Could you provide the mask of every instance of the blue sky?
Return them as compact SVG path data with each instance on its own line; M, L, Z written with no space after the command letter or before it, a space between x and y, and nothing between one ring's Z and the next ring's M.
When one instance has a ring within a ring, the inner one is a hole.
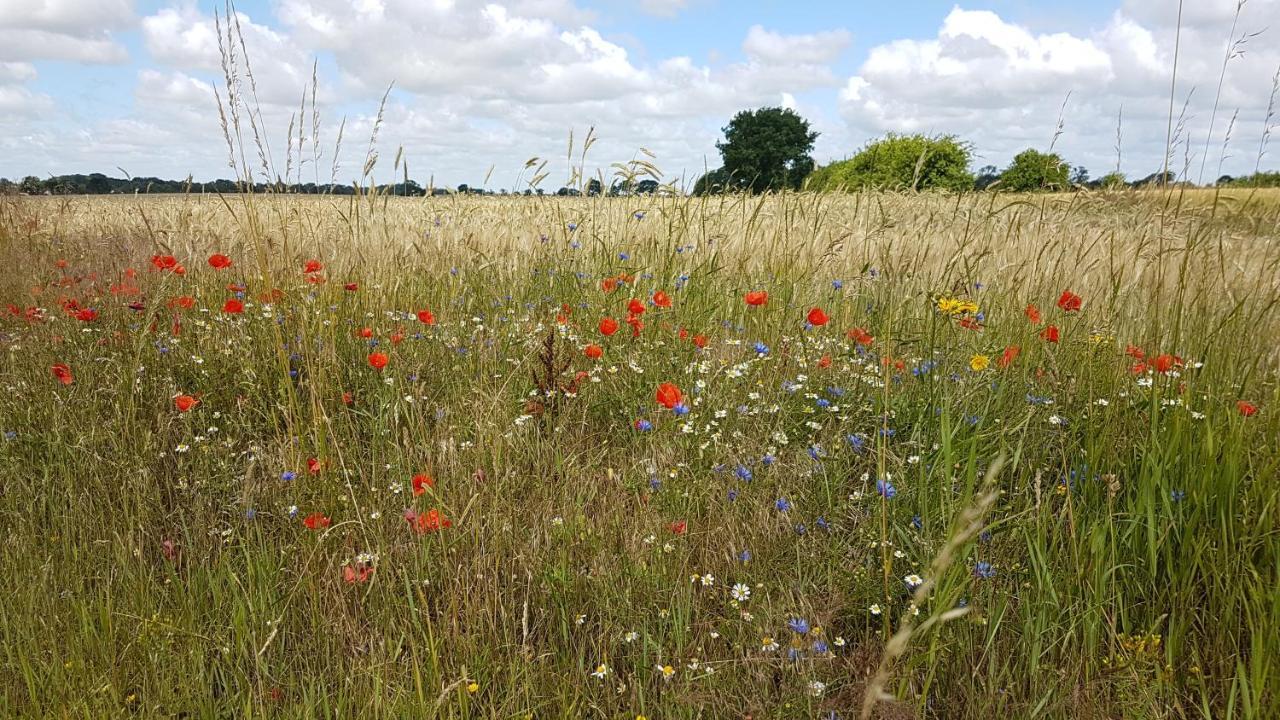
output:
M1118 167L1133 177L1151 173L1164 163L1176 1L1170 0L827 2L688 0L491 0L243 0L236 4L260 90L261 119L273 148L270 172L283 173L285 134L315 59L321 76L319 143L329 149L303 180L329 175L336 156L340 180L351 181L362 166L382 91L395 81L379 132L381 158L374 175L388 178L396 149L403 146L413 176L443 184L476 183L493 167L492 187L518 186L525 159L548 157L552 184L567 176L564 148L568 134L594 126L600 139L587 161L589 171L608 174L609 163L631 158L640 146L653 151L668 180L690 179L718 160L714 146L720 128L737 109L782 104L801 112L822 134L814 153L820 163L849 155L868 140L890 131L956 134L974 144L977 165L1003 165L1023 147L1053 148L1098 175ZM97 171L205 179L231 175L213 96L222 82L212 19L220 4L181 0L0 0L0 177ZM1279 60L1280 0L1249 0L1236 24L1236 32L1265 31L1228 64L1216 116L1212 108L1236 6L1234 0L1199 0L1185 9L1176 104L1187 109L1170 163L1193 180L1254 169ZM330 147L343 118L347 124L342 149ZM1115 135L1120 109L1125 109L1118 158ZM1054 138L1060 110L1064 131Z

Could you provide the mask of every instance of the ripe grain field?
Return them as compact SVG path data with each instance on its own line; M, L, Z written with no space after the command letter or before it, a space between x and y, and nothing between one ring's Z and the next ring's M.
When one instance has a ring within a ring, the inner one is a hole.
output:
M1266 718L1280 714L1280 414L1280 194L1179 191L1044 195L781 194L760 197L432 198L255 196L0 198L0 301L10 304L0 326L0 522L8 533L0 555L0 715L19 717L855 718L859 717Z

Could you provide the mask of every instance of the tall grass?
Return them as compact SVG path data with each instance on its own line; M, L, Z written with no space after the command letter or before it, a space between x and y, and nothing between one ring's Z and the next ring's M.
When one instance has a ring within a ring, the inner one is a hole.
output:
M15 716L141 716L736 717L858 716L889 639L908 617L917 627L876 682L897 701L873 706L882 717L1268 717L1275 714L1280 633L1276 391L1279 205L1271 194L1192 193L1016 196L816 195L544 199L335 197L0 199L0 295L20 308L4 321L0 367L0 517L5 528L0 713ZM596 322L661 289L672 295L672 309L649 307L640 336L600 337ZM549 333L577 391L555 401L531 396ZM1133 371L1127 345L1182 358L1169 372ZM427 535L411 531L402 511L436 507L453 526ZM938 298L973 299L982 314L980 331L937 309ZM660 381L683 388L691 413L680 418L653 403ZM245 313L221 313L230 284L244 284ZM152 269L155 254L175 254L186 275ZM61 309L68 297L100 314L84 323ZM827 326L805 329L804 314L816 305L833 317ZM1066 288L1085 298L1079 313L1054 307ZM981 480L1001 454L1007 458L989 498ZM49 373L55 362L68 364L76 379L64 387ZM343 581L360 560L375 568L363 583ZM415 499L409 481L418 472L437 484ZM218 273L203 262L214 251L237 263ZM600 281L622 273L634 282L607 294ZM749 309L742 294L767 289L768 305ZM333 519L325 530L301 525L313 511ZM313 285L301 268L312 257L325 265ZM375 348L391 358L381 373L365 361ZM704 351L678 336L680 328L709 338ZM200 397L187 413L173 406L179 392ZM975 533L965 511L990 503ZM1012 344L1022 352L1007 368L994 362ZM929 584L921 596L902 580L915 573ZM589 342L604 347L599 363L580 354ZM43 323L20 317L27 306L45 308ZM411 313L430 307L438 324L424 325ZM1061 329L1058 344L1040 339L1048 323ZM856 326L875 339L867 345L845 335ZM1023 312L1033 302L1045 317L1034 326ZM182 294L195 298L193 310L169 307ZM973 355L990 356L990 368L971 370ZM732 600L735 583L749 586L749 600Z

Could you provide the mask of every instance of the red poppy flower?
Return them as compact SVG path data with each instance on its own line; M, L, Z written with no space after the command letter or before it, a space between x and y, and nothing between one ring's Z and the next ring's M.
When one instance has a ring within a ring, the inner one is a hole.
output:
M341 397L342 401L345 405L349 405L353 404L354 399L354 395L349 391L344 391Z
M1138 360L1145 360L1145 352L1139 347L1130 344L1126 346L1125 354Z
M323 468L323 462L316 458L312 457L306 461L308 472L313 475L319 474Z
M319 272L324 269L321 262L314 259L310 259L305 262L303 270L304 273L309 274Z
M766 291L752 291L744 294L744 300L747 305L754 306L761 306L767 303L768 295Z
M1058 327L1054 325L1048 325L1039 335L1046 341L1052 343L1058 343L1060 338L1060 333Z
M428 512L411 516L406 513L406 517L419 534L433 533L441 529L452 527L452 522L441 514L439 510L435 508L431 508Z
M808 312L806 318L809 324L815 326L821 326L826 324L830 318L821 308L815 307Z
M181 394L174 398L174 405L179 412L186 413L195 407L200 402L197 398L190 395Z
M305 517L303 521L304 526L309 529L314 530L322 529L330 527L332 520L321 512L314 512Z
M404 335L402 329L398 329L391 334L389 338L393 345L398 345L404 339Z
M583 352L586 357L593 360L597 360L601 358L603 354L603 349L598 345L592 344L585 347Z
M428 475L421 473L412 476L412 485L413 495L418 496L424 494L427 488L433 488L435 484L434 479Z
M424 309L417 312L416 315L420 322L427 325L434 325L436 321L434 314L428 309Z
M1131 372L1135 375L1142 375L1147 371L1148 367L1145 362L1139 362L1132 365Z
M218 253L214 253L208 259L208 264L216 270L221 270L232 266L233 262L228 256Z
M832 363L832 358L828 355L823 355L820 359L817 364L818 367L824 369L829 368Z
M1237 409L1243 417L1250 417L1255 415L1258 409L1257 406L1247 401L1241 400L1237 402Z
M1176 356L1168 354L1160 354L1152 362L1152 368L1161 374L1165 374L1177 367L1182 365L1181 359Z
M846 334L849 338L855 341L858 345L869 346L874 342L874 337L869 334L866 330L860 327L856 327L849 330Z
M1000 368L1006 368L1014 362L1020 353L1020 346L1012 345L1005 348L997 363Z
M168 304L170 308L192 309L195 305L195 298L188 296L180 296L170 300Z
M350 292L354 292L358 291L358 283L352 282L344 284L344 290Z
M679 520L672 522L669 526L669 528L673 534L680 535L684 535L687 530L687 520Z
M680 340L687 340L689 336L689 333L687 329L682 326L678 332L678 336Z
M601 281L601 288L603 292L610 293L616 290L618 282L616 278L606 278Z
M668 382L664 382L658 386L655 399L661 405L668 409L672 409L682 401L682 394L679 388L675 385Z
M638 299L634 298L630 299L627 308L630 315L639 315L644 313L646 308Z
M367 327L364 327L357 331L358 336L364 339L371 339L373 336L373 332L371 328Z
M629 314L626 320L627 324L631 326L633 333L633 337L638 337L644 326L643 322L638 315L633 314Z
M605 317L600 321L598 329L599 329L600 333L606 336L611 336L616 333L619 327L617 321L610 317Z
M68 385L72 384L74 380L73 375L69 367L64 364L55 364L51 366L51 371L53 375L58 381L64 385Z
M151 264L158 270L174 270L178 265L176 258L171 255L154 255L151 259Z
M1038 325L1042 322L1041 314L1038 308L1033 304L1028 304L1024 312L1029 321L1033 324Z
M1068 290L1064 290L1057 302L1058 307L1067 312L1075 312L1080 310L1082 306L1082 298Z
M708 341L707 336L700 334L694 336L693 340L693 344L699 349L703 349L708 345Z
M350 584L363 583L367 581L374 571L373 567L359 563L357 566L347 565L343 566L343 578L346 583ZM273 692L278 692L278 690L273 690Z
M233 314L237 314L242 313L244 309L244 305L242 301L238 299L233 298L226 301L222 309L224 313Z
M95 310L90 308L85 308L75 313L76 319L85 322L91 322L97 319L99 313Z
M657 307L666 309L672 307L672 302L670 296L663 291L659 290L653 294L653 304Z
M376 370L381 370L387 366L389 360L388 356L380 352L373 352L368 355L367 360L369 365Z

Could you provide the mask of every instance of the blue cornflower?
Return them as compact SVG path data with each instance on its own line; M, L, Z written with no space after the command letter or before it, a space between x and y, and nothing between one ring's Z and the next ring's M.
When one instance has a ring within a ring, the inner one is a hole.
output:
M730 489L727 494L727 497L730 502L735 502L739 496L738 491L734 489Z
M749 562L752 558L752 553L748 550L744 549L738 554L738 558L740 562L745 563Z
M814 524L821 529L828 532L830 528L828 523L825 518L820 516L815 520Z
M897 491L893 484L889 481L884 479L877 479L876 487L879 494L888 499L896 498Z
M661 486L661 480L656 476L650 476L649 485L652 490L657 491Z
M567 222L567 227L570 232L576 231L577 227L578 227L577 223L573 222L569 222L568 224Z
M245 511L245 516L247 520L253 520L257 517L257 512L254 508L250 508Z
M763 356L769 354L769 347L764 343L758 340L754 345L753 349L758 355Z
M652 430L652 423L645 419L640 419L635 422L635 428L640 431L644 432Z
M753 479L753 474L750 469L742 465L738 465L735 471L736 476L741 480L749 482Z
M807 634L810 630L810 626L804 618L793 617L788 621L787 625L789 629L798 634Z
M843 287L843 280L835 279L837 280L832 280L832 286L834 290L841 290Z
M675 415L681 417L687 415L690 411L688 406L683 403L679 403L673 407L673 411Z
M797 523L794 529L797 535L804 536L807 532L807 527L802 523Z
M767 466L772 465L776 460L775 456L767 454L761 459L761 463Z
M922 521L921 516L917 514L913 516L912 523L913 527L917 530L922 530Z
M818 639L813 644L813 653L820 655L825 654L830 650L827 644L824 640Z
M996 572L992 565L989 562L981 561L975 564L974 573L975 576L982 579L989 579L995 576Z
M778 498L775 502L775 508L780 512L786 512L790 510L792 506L790 502L785 498Z
M865 451L865 440L861 435L851 434L846 436L846 439L853 451L860 454Z
M1171 500L1176 503L1176 502L1180 502L1185 499L1186 493L1182 490L1175 489L1171 491Z
M630 255L625 252L620 252L618 255L619 260L626 261L630 259Z
M824 409L830 407L831 404L830 401L824 398L818 398L816 402L817 406Z
M295 480L296 476L295 472L291 471L284 471L281 475L281 479L285 481L290 481Z

